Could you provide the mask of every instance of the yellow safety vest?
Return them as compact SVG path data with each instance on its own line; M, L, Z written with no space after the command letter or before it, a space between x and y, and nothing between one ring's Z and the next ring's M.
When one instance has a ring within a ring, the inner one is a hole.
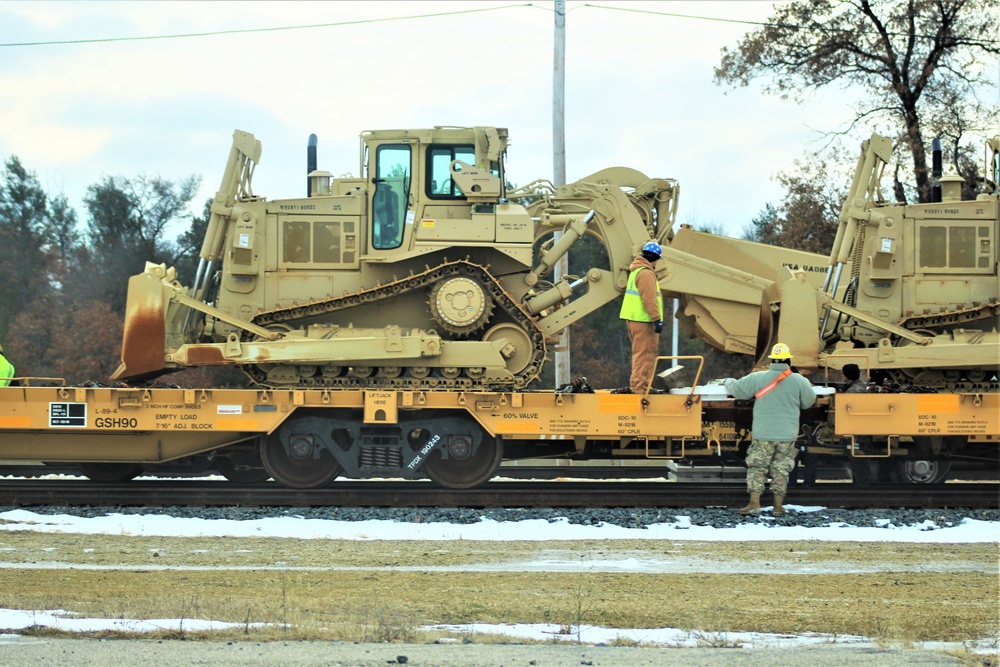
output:
M663 300L655 274L657 299L659 311L658 315L654 317L648 314L645 309L636 284L636 279L638 272L648 267L640 267L631 272L629 277L620 312L620 319L642 322L652 322L663 319Z
M14 377L15 371L14 366L0 353L0 387L9 386L10 382L10 379Z

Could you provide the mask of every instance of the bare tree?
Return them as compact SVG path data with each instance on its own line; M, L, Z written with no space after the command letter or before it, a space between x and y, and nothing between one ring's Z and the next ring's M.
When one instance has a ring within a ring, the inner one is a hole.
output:
M831 171L826 162L821 160L796 160L794 170L779 173L775 178L785 191L784 198L777 207L769 203L743 230L743 239L826 255L830 253L836 235L841 204L847 194L846 189L835 187L830 177Z
M918 201L929 201L931 182L924 136L940 135L951 142L959 153L964 132L996 121L998 105L980 100L981 92L996 85L988 77L985 60L1000 53L1000 3L996 0L796 0L778 5L767 25L744 36L735 49L723 48L720 66L715 69L716 83L744 86L757 79L765 79L765 92L801 101L817 90L831 86L861 90L863 99L850 126L888 122L897 134L897 146L911 155ZM903 193L897 174L897 199Z
M89 187L84 201L89 214L87 233L92 267L90 281L96 293L109 303L113 311L120 315L124 313L129 276L143 272L145 261L168 263L176 251L164 237L168 224L188 218L187 207L194 195L199 183L197 178L191 177L174 182L156 177L139 176L132 179L121 177L106 177L104 181Z

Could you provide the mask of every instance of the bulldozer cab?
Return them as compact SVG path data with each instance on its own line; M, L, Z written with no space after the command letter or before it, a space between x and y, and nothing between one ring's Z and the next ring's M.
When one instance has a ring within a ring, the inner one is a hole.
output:
M506 146L506 130L478 127L474 128L435 128L431 130L376 131L364 133L363 168L369 183L369 256L416 252L420 253L422 244L459 243L491 243L497 241L495 207L498 200L503 196L502 161Z

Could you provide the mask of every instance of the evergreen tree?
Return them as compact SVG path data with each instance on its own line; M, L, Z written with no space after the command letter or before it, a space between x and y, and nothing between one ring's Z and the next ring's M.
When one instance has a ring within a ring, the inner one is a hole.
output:
M50 254L51 230L48 224L48 199L34 173L28 171L16 156L10 156L0 174L0 341L5 339L12 321L31 303L45 298L51 289L50 276L53 258Z

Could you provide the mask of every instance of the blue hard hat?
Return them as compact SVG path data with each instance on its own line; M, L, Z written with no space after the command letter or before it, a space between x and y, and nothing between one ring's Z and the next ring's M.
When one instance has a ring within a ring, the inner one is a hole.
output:
M649 252L657 255L658 256L662 255L661 246L657 243L653 241L650 241L643 246L642 251L645 252Z

